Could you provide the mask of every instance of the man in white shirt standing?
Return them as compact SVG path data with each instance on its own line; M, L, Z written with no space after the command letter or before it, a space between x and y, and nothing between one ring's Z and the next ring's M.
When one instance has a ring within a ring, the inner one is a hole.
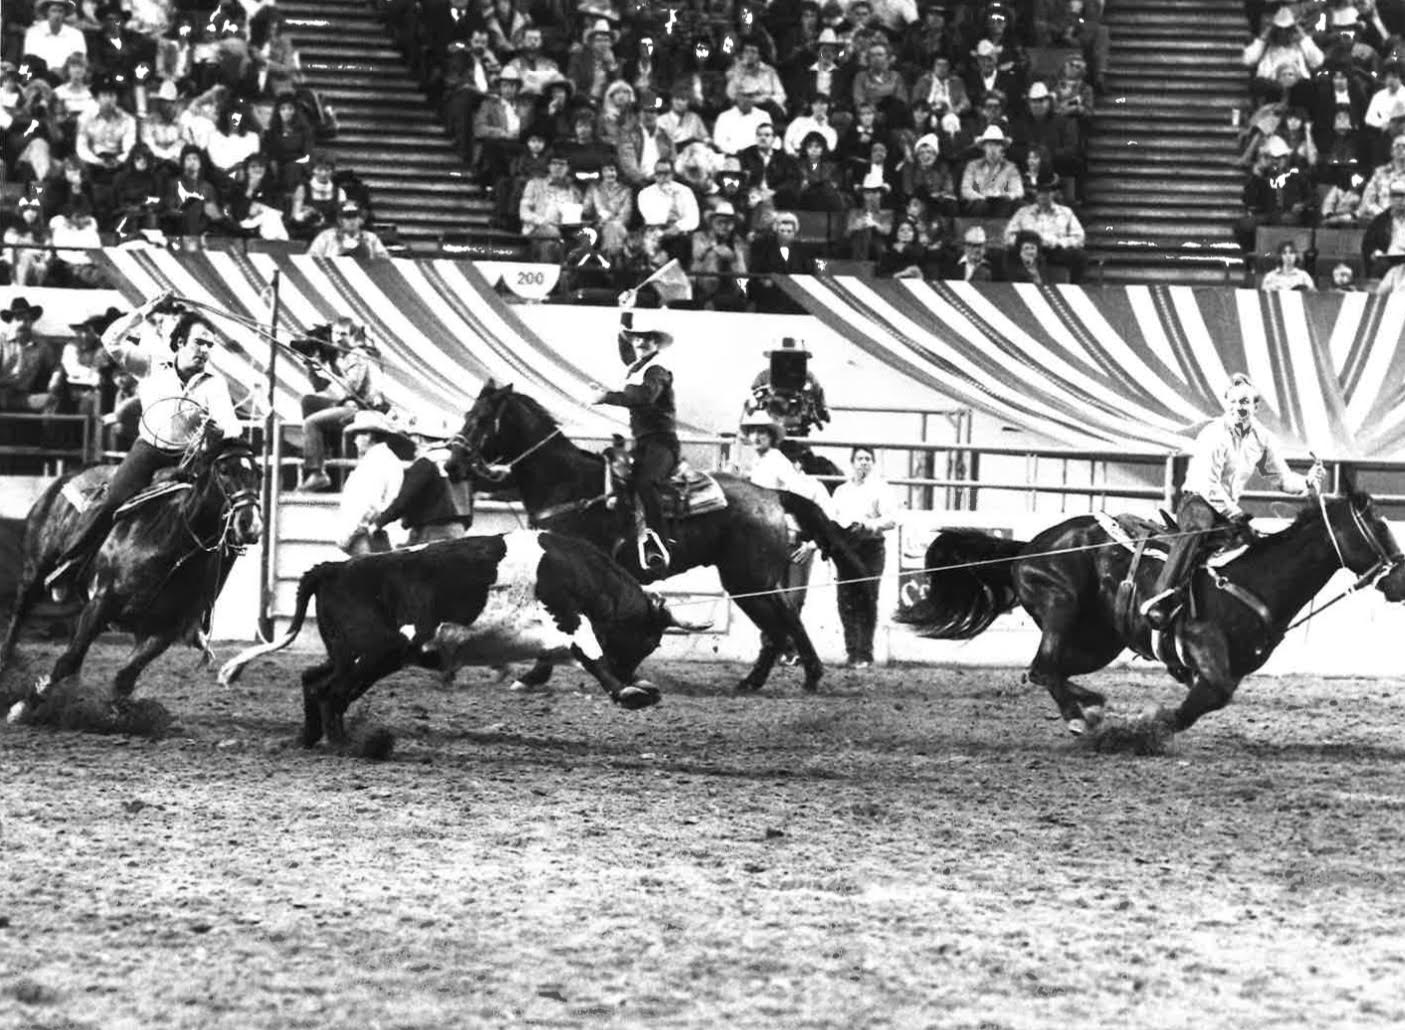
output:
M391 545L384 529L379 528L378 518L395 500L403 483L405 465L396 448L408 457L413 454L413 445L406 436L398 431L383 413L362 409L346 427L345 434L354 444L358 457L357 465L344 484L337 519L337 542L339 547L351 556L388 551Z
M148 486L157 470L177 466L197 433L213 431L237 439L242 432L224 377L207 368L216 337L214 327L204 316L174 303L168 291L114 321L103 334L102 345L120 369L135 377L142 410L138 439L118 466L101 501L88 513L84 529L62 556L44 583L58 601L63 599L104 542L118 508ZM160 324L148 324L157 314L168 315Z
M835 522L845 529L848 542L863 566L865 574L860 581L842 583L837 586L837 605L844 633L847 656L846 665L852 668L869 668L873 662L873 642L876 631L880 580L886 560L885 533L896 525L895 506L887 483L873 474L876 452L870 447L859 445L851 451L851 475L834 493Z
M87 57L87 43L84 34L76 27L66 23L66 19L77 11L73 0L41 0L36 6L36 13L41 20L37 21L26 30L23 51L25 56L36 56L44 60L50 73L61 76L68 57L75 53L80 53Z

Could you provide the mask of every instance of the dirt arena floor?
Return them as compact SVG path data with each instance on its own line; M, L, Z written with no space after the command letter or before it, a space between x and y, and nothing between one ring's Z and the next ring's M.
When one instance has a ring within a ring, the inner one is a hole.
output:
M465 673L452 691L423 674L403 674L372 691L363 718L397 734L395 755L385 764L305 752L290 743L301 716L294 675L306 655L255 664L236 687L223 691L186 651L164 657L143 684L180 722L160 741L29 728L0 729L0 1028L111 1028L814 1027L1398 1027L1405 1023L1405 703L1401 681L1250 679L1237 702L1154 758L1090 754L1071 747L1044 694L1020 685L1018 673L915 667L832 673L821 696L800 695L798 670L780 670L763 696L733 698L734 666L663 663L646 668L666 692L660 707L636 714L614 709L578 671L560 672L546 694L513 694L487 674ZM1179 694L1156 676L1128 673L1099 677L1125 715ZM111 670L117 650L101 648L89 671ZM53 650L30 645L31 670Z

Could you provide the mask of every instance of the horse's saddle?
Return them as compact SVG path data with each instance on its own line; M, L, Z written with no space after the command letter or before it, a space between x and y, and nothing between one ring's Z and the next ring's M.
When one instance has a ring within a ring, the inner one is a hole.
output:
M712 475L692 468L686 461L680 460L676 469L670 478L667 489L660 493L664 518L679 520L725 509L728 502L721 486ZM606 454L610 493L632 496L632 458L612 448Z
M114 517L118 520L127 517L136 510L157 499L192 488L192 484L184 479L176 478L173 470L162 470L157 473L152 484L134 496L117 509ZM109 480L84 483L75 478L61 489L61 496L79 513L85 512L97 504L107 495Z

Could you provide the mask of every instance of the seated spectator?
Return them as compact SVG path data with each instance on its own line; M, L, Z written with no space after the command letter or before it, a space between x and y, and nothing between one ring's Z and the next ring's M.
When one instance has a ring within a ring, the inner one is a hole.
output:
M811 248L798 242L799 222L794 212L776 212L770 233L758 234L750 246L749 267L754 276L767 273L779 275L810 275L816 272L816 256ZM783 290L774 280L767 278L751 279L750 295L758 312L777 313L800 313L804 310L788 297Z
M180 154L180 174L168 182L161 210L162 229L169 235L197 237L207 232L220 229L228 224L216 189L209 179L203 151L193 144L187 144Z
M262 144L261 137L247 109L240 105L222 111L217 122L216 130L208 139L205 150L211 172L218 183L226 183L232 171L249 157L259 152ZM293 175L291 181L295 184L302 176Z
M659 118L659 129L666 134L676 149L689 142L698 141L706 143L711 141L711 136L703 120L690 105L690 96L686 89L675 88L669 95L669 110Z
M654 166L654 180L652 184L641 189L636 199L637 207L645 225L658 226L666 247L677 241L685 240L699 227L699 211L696 196L690 188L675 181L673 163L661 158Z
M1354 121L1351 108L1344 106L1332 112L1326 133L1314 130L1319 153L1318 178L1319 183L1344 183L1369 165L1368 147L1359 122Z
M76 155L69 155L51 173L50 178L42 184L40 196L45 221L52 218L71 200L80 195L86 198L90 204L95 204L95 189L87 168Z
M1358 11L1353 6L1329 12L1327 29L1318 35L1316 41L1323 54L1323 65L1327 67L1349 69L1352 78L1368 83L1375 81L1379 74L1381 61L1377 51L1361 39L1361 25Z
M534 132L545 146L544 134L534 126L533 101L521 93L518 73L510 68L489 77L486 94L480 98L473 113L471 131L465 131L461 125L454 129L457 146L464 147L479 181L495 184L507 174L514 158L520 151L519 139Z
M101 333L122 314L115 308L109 307L106 313L92 316L82 322L69 325L74 331L74 338L63 346L60 359L64 382L64 395L60 404L60 409L95 418L101 416L108 406L104 395L112 392L115 363L101 344Z
M1042 261L1067 268L1071 283L1081 283L1086 265L1085 233L1077 217L1071 209L1054 201L1053 197L1059 186L1058 177L1051 173L1036 184L1036 202L1018 209L1008 222L1004 234L1007 247L1016 247L1021 233L1031 233L1039 245Z
M470 156L475 133L470 130L476 123L481 106L489 95L501 95L493 86L501 81L502 71L497 58L489 48L487 31L480 27L472 31L467 45L451 44L444 69L440 101L440 113L460 155L466 158ZM521 85L520 73L514 67L510 73L515 89ZM502 95L510 107L512 98Z
M929 210L952 216L957 210L956 189L950 172L946 165L940 161L940 141L935 135L929 134L921 137L915 142L913 160L904 164L901 191L903 198L919 198L925 202Z
M1402 77L1405 73L1405 69L1398 62L1390 62L1384 70L1384 86L1370 98L1364 120L1368 127L1379 132L1385 138L1392 139L1398 136L1405 125L1405 88L1402 84Z
M1278 71L1282 66L1292 67L1298 79L1307 80L1323 62L1323 55L1315 43L1299 26L1291 6L1284 6L1276 12L1271 22L1243 51L1243 64L1251 70L1253 78L1251 92L1257 97L1272 95L1278 83Z
M48 227L43 220L42 206L38 198L24 197L17 204L17 219L4 230L5 262L8 268L10 284L17 286L42 286L48 283L53 253L47 249L50 243Z
M1339 262L1331 269L1331 287L1334 292L1359 292L1360 288L1355 281L1355 274L1351 265L1345 262Z
M14 107L0 108L0 122L8 115L9 123L6 131L0 133L0 142L6 166L14 168L17 180L22 183L46 180L54 171L54 161L62 152L66 137L63 128L66 113L55 100L52 88L42 78L28 82L18 94ZM11 73L5 91L8 96L18 79Z
M1010 135L1010 121L1008 117L1007 98L1002 91L992 89L962 123L962 133L967 140L977 140L989 128L994 127L1000 129L1010 143L1015 142ZM969 149L968 157L972 158L980 156L979 144L973 144Z
M1363 264L1369 276L1378 278L1384 275L1387 270L1400 265L1401 259L1405 257L1405 180L1394 180L1389 188L1389 208L1372 218L1363 236L1362 245Z
M876 166L859 184L856 191L859 206L851 213L848 224L848 237L852 257L857 260L875 260L882 254L883 242L892 234L893 212L883 209L883 201L889 188Z
M1087 63L1081 57L1072 56L1064 62L1054 88L1054 111L1063 116L1076 119L1082 128L1086 129L1091 121L1095 106L1094 88L1086 80Z
M260 96L276 97L296 90L304 82L299 53L293 40L286 32L286 18L269 3L254 16L256 21L267 11L265 35L257 41L251 37L251 57Z
M131 82L139 62L148 62L155 56L155 44L153 40L127 28L132 13L123 8L120 0L104 0L95 8L95 16L100 24L99 30L91 37L88 48L90 58L95 74L100 77L112 77L124 82Z
M850 71L839 62L840 46L838 38L832 27L819 31L813 50L797 54L788 76L789 111L796 112L807 109L809 102L817 95L832 97L847 97L851 95Z
M121 234L141 229L154 230L159 228L158 218L166 188L166 178L156 167L150 150L142 143L134 147L126 165L114 178L113 189L114 212L116 217L116 231Z
M672 89L675 94L680 93L688 97L690 107L710 122L728 106L727 79L726 70L731 63L727 55L720 53L714 54L711 44L706 39L698 39L691 53L683 54L682 66L677 71Z
M839 143L835 151L836 160L846 167L865 161L869 156L873 142L883 139L883 135L877 124L877 113L874 105L866 103L858 106L855 111L855 120L839 134Z
M637 99L633 88L621 80L617 80L608 86L596 120L596 136L598 140L612 148L617 147L622 134L630 126L639 122L636 115Z
M764 202L774 207L794 207L799 197L801 182L799 163L781 148L774 126L768 122L757 126L754 144L742 150L738 156L749 189L758 190Z
M230 220L247 235L268 241L285 241L289 239L283 212L283 192L267 158L260 154L248 157L232 176L227 201L227 209Z
M659 123L663 104L662 99L648 92L640 98L638 118L624 127L616 142L616 156L620 176L629 184L637 188L651 182L652 170L659 159L672 160L676 155L674 141Z
M631 233L627 240L617 282L621 288L629 289L644 281L675 258L664 249L663 225L645 224L642 228ZM640 293L641 300L648 293L657 294L651 289Z
M1052 174L1050 158L1045 148L1037 146L1029 149L1021 169L1021 177L1024 190L1024 203L1033 203L1036 199L1036 188L1039 181Z
M277 96L261 148L262 153L273 162L277 178L284 190L292 190L303 179L314 148L315 136L312 126L298 108L295 95L289 92ZM243 160L252 155L247 153Z
M622 77L636 90L636 95L646 91L655 95L660 94L667 83L665 76L666 70L661 61L654 38L649 35L641 35L634 44L634 54L624 62Z
M1262 150L1268 163L1263 170L1252 175L1244 190L1245 214L1236 225L1236 238L1246 252L1252 251L1258 225L1302 225L1311 224L1313 192L1307 173L1290 163L1290 150L1283 140L1275 136L1269 139Z
M46 69L55 80L72 54L81 53L87 56L87 41L80 30L66 23L66 19L76 12L76 5L70 0L40 0L35 6L36 21L24 32L23 55L37 57L45 63Z
M310 239L328 227L335 224L339 210L348 198L345 190L335 182L336 161L329 152L318 152L309 160L311 175L293 188L286 224L290 236L295 239Z
M330 346L317 348L315 356L306 360L308 376L315 390L301 399L304 437L303 450L303 477L297 489L304 491L317 492L330 490L332 483L324 470L329 442L337 439L361 410L385 412L389 410L374 352L368 345L364 330L350 318L342 316L330 328Z
M1049 282L1045 256L1037 233L1030 230L1022 230L1009 241L1009 249L1012 259L1007 259L1005 280L1014 283L1024 282L1044 285Z
M634 216L634 194L630 186L620 181L619 166L613 161L607 161L600 167L600 178L586 188L584 198L584 221L598 231L598 250L613 264L622 253L628 236L628 227Z
M743 287L744 280L730 277L747 274L748 258L746 243L736 235L736 212L729 203L723 201L716 204L708 214L705 227L692 234L690 270L694 275L694 298L700 307L711 310L741 311L746 309L747 300Z
M949 21L947 4L933 0L920 4L920 21L914 29L902 34L899 46L899 60L902 65L919 69L934 68L937 59L949 61L958 51L960 43ZM921 88L914 90L914 99L925 96Z
M23 297L14 296L8 309L0 312L0 320L7 324L7 330L0 338L0 411L27 413L52 413L57 411L63 390L63 372L56 350L34 333L34 324L43 314L43 307L30 305Z
M713 143L725 155L736 155L756 141L756 130L761 124L772 124L772 116L766 109L756 106L756 100L759 94L749 87L748 91L737 94L734 105L719 114L713 127Z
M102 243L97 220L93 215L91 205L87 198L80 195L72 199L50 222L50 244L56 248L51 273L55 285L70 288L95 288L106 284L106 280L89 251L101 249Z
M178 120L176 107L178 98L177 86L169 80L162 83L158 89L149 94L147 115L142 119L139 131L140 141L150 152L153 162L164 173L175 173L178 169L181 151L186 142L182 128Z
M754 234L754 230L749 191L745 184L745 177L741 169L740 161L735 156L724 159L715 177L715 185L713 191L706 197L710 204L723 199L732 204L736 212L739 230L749 238Z
M1019 165L1029 148L1037 146L1046 150L1050 157L1052 170L1062 176L1078 179L1085 173L1083 146L1077 122L1054 112L1052 94L1043 82L1034 82L1027 94L1028 115L1014 121L1011 132L1019 143L1012 148L1011 159Z
M1374 171L1362 192L1361 201L1358 211L1358 216L1363 222L1373 219L1390 205L1390 189L1393 183L1405 180L1405 137L1397 137L1391 144L1389 160Z
M802 146L808 136L815 134L821 135L826 151L834 151L838 144L838 133L829 120L830 98L824 94L816 94L809 98L809 114L794 118L785 129L783 142L785 151L793 157L800 157Z
M811 132L804 140L802 153L799 158L799 191L795 206L801 210L810 211L843 211L846 205L841 191L842 175L838 166L830 157L825 137L820 132Z
M1296 107L1290 107L1284 112L1284 116L1275 133L1289 145L1292 162L1311 171L1318 163L1319 157L1313 137L1311 124L1304 109Z
M574 173L581 175L595 175L606 160L613 159L613 148L597 138L594 115L587 109L577 111L573 124L571 138L557 141L554 146L554 151L568 159Z
M596 20L586 34L586 46L572 53L568 62L565 74L572 83L577 96L587 97L596 105L602 105L607 93L617 84L625 86L633 97L633 88L618 79L621 64L612 50L618 35L606 19Z
M1330 125L1335 113L1345 108L1350 112L1353 124L1359 127L1363 124L1369 101L1367 89L1369 85L1351 79L1344 68L1332 68L1325 76L1319 74L1312 91L1311 120L1321 133ZM1319 151L1327 148L1319 137L1318 144Z
M561 241L563 224L579 225L583 214L583 203L579 190L570 176L571 166L566 154L554 153L549 156L547 175L527 182L519 210L522 234L531 240L531 260L549 263L560 263L564 255Z
M767 120L784 121L787 97L785 89L775 68L761 60L760 46L757 40L753 37L742 40L739 57L728 72L725 90L726 96L739 106L739 100L744 96L749 97L753 105L769 114Z
M353 257L363 259L384 259L391 256L385 246L375 233L363 227L364 213L360 204L353 200L348 200L341 205L335 226L325 229L314 238L308 248L307 254L312 257Z
M545 95L548 85L556 81L565 81L556 62L544 54L542 48L542 31L534 26L524 29L521 38L521 48L504 68L514 68L522 84L523 91L532 95Z
M1004 96L1018 96L1022 93L1021 84L1017 71L1012 67L1000 67L1001 49L988 39L981 39L970 53L976 59L966 81L966 92L973 105L979 106L984 103L986 96L993 91L998 91Z
M1362 196L1351 187L1350 178L1334 181L1323 196L1319 218L1319 225L1331 227L1351 226L1356 224Z
M850 183L881 182L884 206L890 206L896 202L897 188L901 180L899 172L893 167L887 143L881 139L875 139L871 144L865 154L851 165L848 174Z
M989 259L987 248L987 236L984 228L978 224L966 228L963 238L963 247L961 256L946 269L942 277L943 279L971 282L989 282L994 278L993 267Z
M1259 288L1264 291L1287 291L1298 290L1315 292L1315 285L1310 274L1298 266L1299 255L1295 244L1290 240L1285 240L1278 247L1278 266L1268 271L1261 277Z
M872 103L878 112L880 124L889 130L907 127L910 120L908 113L911 98L907 84L893 63L891 46L884 40L880 39L868 45L866 66L855 75L852 87L853 104Z
M879 278L923 278L922 267L926 257L926 252L918 237L917 226L907 218L896 222L891 236L876 264L875 273Z
M548 171L548 155L544 133L537 127L526 132L523 150L510 160L506 176L496 183L494 193L494 225L511 232L520 229L518 217L521 200L528 182L535 178L545 176Z
M500 52L511 52L519 46L523 33L534 24L533 15L519 9L516 0L483 0L480 18L486 34L490 37L493 50Z
M53 99L62 106L65 121L71 120L76 121L97 112L98 104L90 86L90 69L86 54L75 51L68 59L63 68L64 81L52 91Z
M198 147L203 151L212 135L216 132L221 114L226 109L228 92L224 86L216 85L190 100L178 118L184 140Z
M92 90L97 100L97 110L78 121L74 144L75 153L92 177L100 177L99 181L108 182L129 155L137 140L137 122L132 116L118 106L118 84L109 78L95 80Z
M1023 199L1024 191L1018 168L1005 157L1009 141L1002 130L995 126L989 126L976 141L982 152L982 157L967 163L962 177L959 206L962 214L978 217L1002 216L1007 214Z

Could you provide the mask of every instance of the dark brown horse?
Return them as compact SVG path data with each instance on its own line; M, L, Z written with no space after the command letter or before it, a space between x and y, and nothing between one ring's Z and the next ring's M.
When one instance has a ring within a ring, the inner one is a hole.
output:
M211 435L199 438L172 483L172 491L145 501L114 525L97 555L85 584L87 596L68 647L31 697L11 710L11 719L19 719L55 684L78 672L94 638L111 626L134 634L134 648L112 683L114 702L129 698L143 669L178 640L194 640L221 589L236 556L261 537L260 471L248 444ZM11 657L22 622L43 594L43 579L83 525L84 515L69 499L108 481L116 466L97 466L62 477L49 486L31 508L26 525L24 560L14 608L0 652L0 667Z
M1117 541L1096 516L1078 516L1045 530L1028 542L998 538L973 529L940 532L927 551L928 597L902 618L936 639L970 639L982 633L999 615L1021 604L1043 631L1027 679L1047 687L1072 733L1081 733L1101 722L1105 697L1068 679L1104 668L1127 647L1148 658L1161 657L1190 691L1177 710L1158 712L1156 719L1168 731L1183 732L1205 714L1228 705L1241 679L1262 666L1282 638L1293 618L1343 566L1377 587L1392 602L1405 599L1405 564L1389 527L1364 493L1352 493L1309 503L1286 529L1260 538L1216 570L1200 569L1192 586L1195 604L1185 607L1168 629L1171 651L1159 648L1137 602L1152 593L1160 562L1144 557L1137 569L1134 591L1119 590L1133 559L1133 547ZM1117 521L1129 536L1151 535L1162 528L1125 515Z
M605 503L605 458L577 447L562 434L556 422L535 399L490 381L483 387L454 442L455 462L482 475L487 463L511 463L511 479L518 488L533 525L588 539L610 552L641 582L651 582L697 566L715 565L723 587L762 633L762 649L737 690L760 690L787 641L792 641L804 669L806 690L815 690L824 670L800 619L780 591L791 554L785 515L795 518L802 532L834 560L842 578L856 578L865 572L842 538L841 531L814 503L792 494L759 487L740 477L720 473L715 476L727 498L727 508L683 519L674 524L670 567L660 571L642 569L634 553L633 515L621 506Z

